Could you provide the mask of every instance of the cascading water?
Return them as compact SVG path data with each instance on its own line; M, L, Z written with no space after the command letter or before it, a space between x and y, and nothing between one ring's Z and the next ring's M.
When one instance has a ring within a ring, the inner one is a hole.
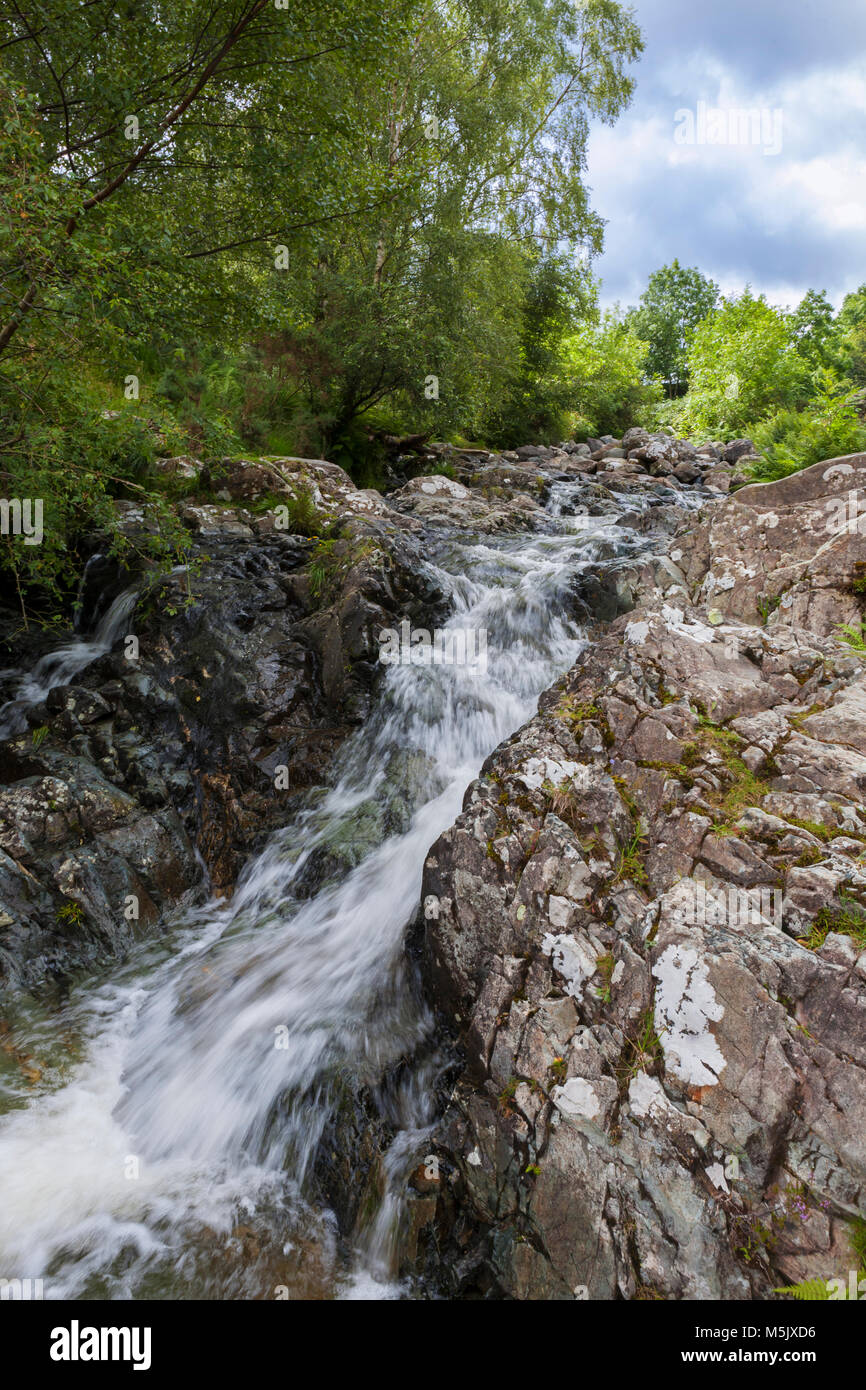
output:
M645 545L610 519L561 516L552 534L490 539L452 538L436 556L437 580L452 593L451 627L487 631L487 670L450 664L388 667L374 714L343 748L338 780L328 793L275 835L242 875L233 898L189 912L106 981L78 989L60 1016L31 1009L15 1019L14 1046L38 1060L42 1078L35 1089L9 1080L0 1096L0 1276L44 1279L45 1297L280 1297L390 1297L402 1294L390 1278L404 1176L423 1151L437 1062L430 1019L411 989L403 949L405 929L418 903L423 856L460 810L464 790L492 749L534 712L537 697L578 655L584 640L568 609L576 571L603 556ZM384 1197L353 1251L341 1246L332 1214L311 1202L307 1178L326 1129L352 1086L376 1084L399 1059L413 1059L390 1094L388 1120L396 1137L383 1157ZM82 669L80 643L40 662L31 680L39 692ZM105 618L93 652L132 604L126 595ZM559 515L568 499L561 485L550 508Z
M88 638L77 638L41 658L29 674L8 671L0 673L9 682L14 681L12 697L0 707L0 739L8 739L26 728L26 709L42 701L53 688L68 684L90 664L111 650L119 635L126 630L127 620L135 605L137 594L136 589L129 589L113 600L100 620L92 636Z

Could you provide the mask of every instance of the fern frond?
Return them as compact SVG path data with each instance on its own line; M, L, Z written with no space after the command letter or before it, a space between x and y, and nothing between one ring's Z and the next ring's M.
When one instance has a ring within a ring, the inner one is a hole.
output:
M829 1290L827 1281L820 1279L809 1279L793 1285L774 1289L775 1293L787 1295L801 1301L829 1301Z

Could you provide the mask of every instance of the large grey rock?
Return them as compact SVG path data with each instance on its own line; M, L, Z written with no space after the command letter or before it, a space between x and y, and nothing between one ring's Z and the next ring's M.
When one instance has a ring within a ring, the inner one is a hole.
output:
M866 954L849 924L866 908L866 658L839 643L834 624L858 609L849 583L862 538L824 535L815 520L862 482L866 458L856 456L739 493L675 537L666 560L681 578L673 599L658 588L658 566L645 566L634 579L634 609L600 632L575 667L542 698L537 716L492 755L467 793L462 814L428 852L422 885L423 959L428 990L466 1058L431 1143L450 1179L427 1228L446 1291L518 1298L764 1298L787 1279L846 1277L851 1218L866 1215ZM784 573L797 589L796 605L761 613L757 601Z

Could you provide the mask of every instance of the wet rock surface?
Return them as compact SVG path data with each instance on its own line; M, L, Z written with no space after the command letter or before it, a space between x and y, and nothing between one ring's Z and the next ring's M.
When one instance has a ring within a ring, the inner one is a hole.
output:
M416 1258L449 1297L764 1299L781 1283L848 1276L852 1222L866 1212L866 654L840 641L839 624L862 622L866 538L843 509L866 476L866 455L823 463L779 483L745 488L675 534L666 553L632 566L629 610L596 634L580 661L540 701L538 715L496 750L467 791L462 816L432 847L425 862L417 942L429 994L455 1043L455 1072L432 1140L440 1177L425 1206ZM748 452L741 440L726 451L734 462Z
M447 472L411 478L386 496L356 487L341 467L319 459L231 459L211 471L194 459L162 460L165 475L212 488L210 500L178 501L177 510L191 537L190 562L153 587L96 551L81 582L77 623L81 642L105 616L124 586L141 590L133 611L109 636L109 649L62 680L14 706L20 681L52 644L1 616L6 737L0 748L4 779L0 823L0 978L32 988L110 959L156 926L164 914L210 892L229 894L242 866L275 827L285 823L303 795L326 783L333 756L350 731L364 721L380 674L379 633L397 620L433 625L448 605L423 562L450 536L551 528L550 495L566 487L561 514L620 517L628 491L656 489L652 516L635 512L635 534L669 532L679 516L675 483L619 476L620 458L592 459L586 445L566 445L503 455L441 447L423 463ZM627 565L623 574L606 566L574 588L580 611L608 617L631 606L634 575ZM159 526L154 513L134 502L118 502L124 529L131 540ZM310 536L294 534L288 507L301 503ZM130 635L138 640L134 657L126 649ZM339 520L338 538L323 534Z
M346 1077L312 1163L312 1181L349 1241L365 1240L392 1208L398 1161L406 1160L401 1269L445 1296L536 1298L765 1298L778 1283L848 1270L850 1221L865 1210L866 656L839 641L839 625L861 622L866 552L851 506L866 473L866 458L830 461L776 485L741 487L750 441L699 445L634 430L627 436L496 454L437 445L383 497L321 459L229 460L202 491L202 467L182 459L172 473L193 491L177 508L191 536L190 564L116 608L130 575L93 561L82 583L81 631L108 633L95 658L16 708L0 752L0 983L33 992L124 955L138 937L166 930L176 908L231 891L244 864L303 806L316 806L348 734L366 724L381 676L379 633L404 621L432 628L452 603L425 562L459 544L510 547L519 533L592 532L592 560L581 560L559 601L593 628L584 656L541 698L538 715L492 753L467 791L462 815L428 852L410 950L438 1016L438 1033L379 1072ZM388 835L405 832L423 773L411 751L388 767L381 789L319 843L295 879L299 900L338 880ZM439 1120L414 1153L401 1117L419 1055L450 1048L434 1068L444 1080ZM3 618L5 699L46 650ZM123 504L130 536L156 524L145 508Z
M243 864L275 827L286 823L301 798L327 783L334 752L365 717L378 678L379 631L397 619L428 620L441 609L443 596L425 573L418 539L409 526L387 527L379 520L389 512L377 494L370 504L336 465L288 460L297 466L293 477L312 495L324 523L338 514L348 520L341 536L326 543L277 530L273 507L261 515L227 504L182 507L192 534L189 564L152 587L114 568L99 569L110 596L124 585L138 585L141 597L106 653L84 666L72 679L4 712L14 731L0 746L0 983L32 989L110 960L157 926L167 913L209 893L229 894ZM46 648L43 640L18 643L9 618L4 694L13 698L27 669ZM235 466L228 483L236 497L254 502L261 488L293 495L267 468ZM90 578L81 595L91 623L106 609ZM129 507L130 529L147 523L138 509Z

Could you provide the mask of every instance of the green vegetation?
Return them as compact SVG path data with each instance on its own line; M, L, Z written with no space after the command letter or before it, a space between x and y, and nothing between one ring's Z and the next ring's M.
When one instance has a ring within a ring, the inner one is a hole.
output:
M589 258L601 249L603 228L582 178L591 123L613 123L629 104L643 42L629 6L616 0L398 0L393 6L358 0L350 17L330 0L310 0L302 19L266 0L131 0L120 10L102 0L21 0L0 22L0 196L7 211L0 243L0 494L44 500L44 542L28 547L12 536L0 548L0 583L23 617L49 623L68 613L92 542L133 570L185 561L189 539L173 504L183 490L157 470L158 458L189 452L210 465L237 453L328 457L365 485L378 481L404 434L502 446L668 423L680 432L716 436L750 433L765 456L756 476L777 477L820 458L865 447L859 409L866 380L866 285L848 296L837 314L823 293L811 291L789 312L751 292L724 299L702 271L673 263L654 272L636 308L602 313ZM308 501L299 496L289 509L297 534L328 537ZM145 506L147 526L122 526L118 502Z
M293 534L315 538L328 537L332 528L332 523L326 514L317 508L311 489L299 485L294 495L289 498L276 497L267 499L268 510L275 506L286 506L287 529Z
M642 1070L651 1074L659 1069L665 1058L660 1034L656 1031L654 1009L650 1006L642 1013L634 1033L627 1037L623 1051L616 1068L620 1089L625 1092L633 1078Z
M307 571L311 596L318 602L327 601L336 591L350 570L363 561L381 552L374 542L367 540L349 540L331 536L319 540L311 558Z
M723 825L737 820L748 807L759 806L762 799L769 791L768 785L756 776L738 756L729 753L725 759L725 766L731 778L731 783L722 796L720 809Z
M607 1004L611 1002L612 979L615 966L615 957L609 952L597 959L597 970L602 979L602 985L596 989L596 993L602 1003Z
M866 449L863 405L866 382L866 285L847 297L838 316L824 294L810 290L794 310L775 308L747 287L741 295L721 299L699 321L694 320L702 302L708 302L714 287L696 271L683 271L676 262L653 275L640 307L629 312L627 322L651 341L647 363L663 373L668 394L677 397L656 410L655 419L686 435L727 439L739 434L752 439L762 460L750 466L751 476L760 482L779 478L825 459Z
M757 601L757 608L762 620L763 625L766 626L770 616L773 612L777 610L781 602L781 595L759 597Z
M866 1298L866 1293L862 1292L860 1286L866 1279L866 1221L858 1217L851 1221L849 1231L849 1242L856 1265L852 1280L850 1270L825 1279L815 1278L787 1286L775 1288L774 1292L785 1295L799 1301L840 1301L852 1299L860 1301Z
M751 432L757 449L764 457L764 461L753 466L752 475L757 481L772 480L826 459L860 451L866 446L866 434L855 406L859 392L847 382L841 381L825 369L821 369L812 397L807 408L799 410L781 409L760 422Z
M563 1057L556 1057L549 1068L549 1074L552 1081L560 1086L564 1084L567 1076L567 1063Z
M821 908L814 919L808 936L801 938L801 943L810 949L817 950L823 945L830 932L850 936L859 950L866 950L866 908L850 897L840 894L840 904Z
M646 363L648 371L662 379L668 396L679 396L688 381L688 349L691 336L697 326L713 312L718 300L718 286L700 273L699 269L681 267L676 259L669 266L663 267L650 276L647 289L641 297L638 308L630 312L627 321L639 339L649 344Z
M599 251L603 232L583 181L590 123L615 121L630 101L642 38L628 7L617 0L442 0L399 0L391 6L360 0L350 8L313 0L300 11L264 0L131 0L119 10L103 0L22 0L0 18L0 194L5 210L0 251L0 494L45 500L45 542L0 545L0 576L23 615L47 622L72 601L89 539L98 529L101 548L133 564L175 561L185 539L153 470L158 455L192 453L208 462L238 452L330 458L364 482L380 476L388 437L411 433L512 444L563 432L579 402L567 344L594 315L597 289L578 250ZM134 547L117 522L117 501L146 501L157 524Z
M648 834L638 824L631 839L627 845L621 846L614 876L615 881L627 880L641 887L649 886L649 878L642 858Z
M866 621L861 621L858 625L848 624L840 625L838 629L840 636L839 640L858 651L866 652Z
M662 398L661 382L651 374L648 363L649 345L640 339L625 319L611 311L594 322L588 323L563 343L564 358L563 369L567 376L573 407L568 419L569 432L578 440L606 432L618 435L630 427L642 423Z
M839 832L821 823L810 820L788 816L786 819L789 823L805 830L824 842L829 842Z
M56 917L58 922L76 927L81 925L84 920L84 912L81 906L78 902L70 900L62 904L57 910Z

